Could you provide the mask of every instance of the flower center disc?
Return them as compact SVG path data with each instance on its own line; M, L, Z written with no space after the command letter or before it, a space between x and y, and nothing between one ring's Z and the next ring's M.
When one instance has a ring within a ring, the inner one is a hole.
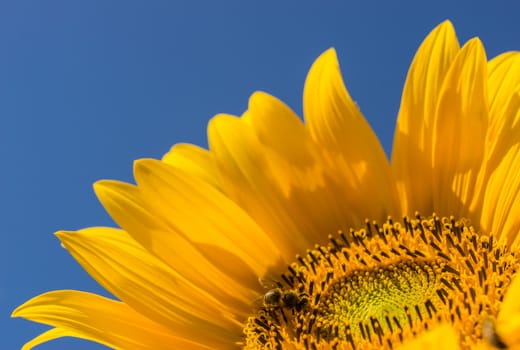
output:
M433 261L424 261L420 262L404 262L371 270L357 270L332 283L321 298L319 317L323 320L323 324L334 325L336 329L329 329L321 335L331 340L337 338L347 340L350 336L354 341L365 338L372 332L376 332L375 336L381 333L389 332L423 316L431 314L435 307L433 303L440 305L436 292L441 286L437 277L442 271L442 265Z
M245 338L244 349L322 349L391 348L440 322L450 322L459 333L461 346L468 348L482 340L481 331L484 320L496 317L503 295L518 267L518 258L505 245L497 243L493 236L476 233L465 219L456 221L452 218L422 218L418 215L413 220L404 219L402 224L388 220L382 225L366 223L366 228L346 234L340 231L336 237L329 236L330 245L318 246L289 266L287 272L281 275L278 288L265 295L279 295L276 303L267 303L248 319L244 328Z

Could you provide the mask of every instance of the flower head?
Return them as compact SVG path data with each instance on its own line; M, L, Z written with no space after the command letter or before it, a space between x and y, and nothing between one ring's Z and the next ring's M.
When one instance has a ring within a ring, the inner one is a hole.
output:
M519 238L520 222L520 135L517 124L520 117L520 53L505 53L488 62L481 42L474 38L460 48L451 24L446 21L433 30L418 50L407 77L396 127L391 163L387 159L378 140L344 86L334 50L325 51L311 67L304 89L304 123L282 102L261 91L251 95L248 110L240 117L219 114L209 123L209 151L187 144L175 145L161 160L141 159L134 164L135 185L114 181L101 181L95 184L96 195L121 229L95 227L73 232L57 232L63 246L116 300L78 291L54 291L37 296L14 311L13 315L51 325L51 329L26 344L27 348L61 336L75 336L121 349L327 349L416 347L488 348L520 345L520 279L516 278L520 260Z

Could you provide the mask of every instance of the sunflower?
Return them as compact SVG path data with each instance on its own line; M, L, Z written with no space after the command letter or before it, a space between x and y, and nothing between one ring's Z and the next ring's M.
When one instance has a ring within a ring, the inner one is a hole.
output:
M506 53L488 61L478 37L460 47L451 23L445 21L431 32L420 47L409 70L398 115L391 163L387 159L377 138L345 88L334 49L327 50L312 64L304 89L304 124L286 105L264 92L253 93L246 112L240 117L219 114L208 124L209 151L187 144L174 145L162 160L142 159L134 162L135 185L114 181L98 181L94 187L98 198L121 229L94 227L74 232L62 231L56 234L65 248L116 300L80 291L66 290L43 293L17 308L12 315L54 327L25 344L26 349L58 337L69 336L86 339L120 349L279 349L420 348L506 348L520 345L520 279L515 277L519 267L520 193L520 53Z

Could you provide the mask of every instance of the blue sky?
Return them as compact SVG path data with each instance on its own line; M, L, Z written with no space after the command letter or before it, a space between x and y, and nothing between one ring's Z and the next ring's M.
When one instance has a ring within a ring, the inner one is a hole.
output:
M2 349L15 349L47 327L9 317L12 309L34 295L53 289L77 289L106 294L60 246L53 233L60 229L74 230L89 226L114 225L93 194L92 183L102 177L132 181L132 160L145 157L160 158L174 143L188 142L206 146L206 123L219 111L238 115L246 109L248 97L254 90L264 90L280 98L300 114L302 89L307 70L321 52L333 45L337 50L346 85L389 152L403 83L414 53L424 36L442 20L452 19L461 42L475 36L482 38L489 58L508 50L520 50L520 2L511 0L487 1L236 1L232 2L99 0L85 1L17 1L0 1L0 157L2 161L0 207L0 324ZM86 342L64 339L39 347L43 349L104 349Z

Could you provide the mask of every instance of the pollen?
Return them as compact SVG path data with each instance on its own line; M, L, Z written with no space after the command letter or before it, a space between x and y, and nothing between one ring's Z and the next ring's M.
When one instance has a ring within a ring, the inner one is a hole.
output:
M433 216L425 218L417 215L412 219L404 218L402 222L394 222L390 218L382 224L367 221L364 228L330 236L328 246L317 246L295 260L279 278L278 284L282 292L306 297L297 307L282 304L260 307L247 321L244 328L244 349L348 349L393 348L440 323L449 323L458 331L461 348L470 348L488 338L483 331L489 321L496 318L504 294L519 266L519 257L492 235L478 233L468 220Z

